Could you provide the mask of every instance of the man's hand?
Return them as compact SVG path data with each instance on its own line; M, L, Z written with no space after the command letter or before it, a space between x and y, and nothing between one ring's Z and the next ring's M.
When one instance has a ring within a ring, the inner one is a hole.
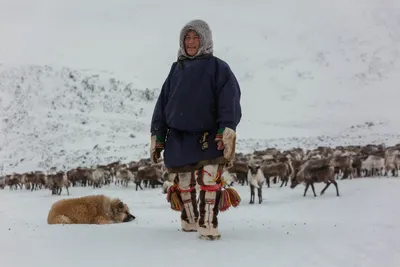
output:
M229 128L225 128L218 131L215 141L217 142L217 149L220 150L224 150L224 156L227 161L230 162L235 158L236 142L236 135L235 131Z
M151 136L150 153L150 158L152 163L155 164L157 163L161 156L161 151L163 150L164 146L164 145L162 142L158 141L156 136Z
M222 140L218 140L220 141L217 141L217 149L219 150L223 150L225 148L224 145L223 141Z

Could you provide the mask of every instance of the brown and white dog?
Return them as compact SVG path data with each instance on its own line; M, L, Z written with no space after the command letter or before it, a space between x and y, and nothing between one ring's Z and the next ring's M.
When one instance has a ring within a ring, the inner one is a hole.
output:
M62 199L56 202L52 205L47 218L48 224L109 224L129 222L136 218L130 212L128 206L117 198L112 198L102 195L93 195L77 198Z

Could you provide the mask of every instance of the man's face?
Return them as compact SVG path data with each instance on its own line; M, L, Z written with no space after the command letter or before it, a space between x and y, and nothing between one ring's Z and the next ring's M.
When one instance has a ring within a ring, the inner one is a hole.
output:
M186 35L184 40L185 50L187 54L187 55L192 56L196 55L200 47L200 38L198 34L194 31L189 31Z

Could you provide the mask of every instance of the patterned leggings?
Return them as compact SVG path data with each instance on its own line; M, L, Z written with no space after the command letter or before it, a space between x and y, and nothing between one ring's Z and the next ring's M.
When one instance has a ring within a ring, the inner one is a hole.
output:
M208 228L218 228L218 221L217 217L219 212L218 205L221 195L221 174L223 170L223 164L216 164L214 165L207 165L195 171L182 173L176 173L174 179L174 186L176 189L177 195L183 206L181 213L181 219L191 224L199 222L199 227ZM198 189L200 189L199 200L199 206L196 199L196 193ZM200 187L196 190L196 183Z

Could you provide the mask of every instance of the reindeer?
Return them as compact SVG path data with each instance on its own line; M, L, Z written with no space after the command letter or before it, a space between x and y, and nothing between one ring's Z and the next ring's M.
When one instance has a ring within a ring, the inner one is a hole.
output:
M73 169L71 170L66 172L69 181L71 181L73 187L75 187L78 183L82 186L87 186L89 180L91 179L92 171L91 169L87 168L77 167L79 168Z
M4 189L6 185L5 178L6 177L0 177L0 189Z
M386 176L388 176L388 174L391 170L392 173L392 176L399 176L400 160L400 149L398 149L394 147L392 148L393 147L389 148L385 151L385 168Z
M246 162L240 161L235 161L232 166L228 168L228 172L231 173L235 173L238 181L242 186L243 186L245 182L247 186L248 184L247 176L248 170L248 166Z
M139 186L143 191L143 189L140 185L141 181L146 180L148 180L153 189L157 183L163 185L162 176L163 176L163 172L159 169L155 167L151 166L141 166L143 167L139 167L137 172L135 181L136 185L136 191L137 191Z
M280 178L282 182L280 187L281 187L286 183L285 187L286 186L288 182L290 173L291 172L293 171L290 169L291 164L290 166L289 163L278 162L280 163L275 163L263 165L261 168L261 170L263 174L266 179L268 188L270 187L270 178L273 177L278 177Z
M69 196L69 188L71 183L70 182L67 178L66 174L63 172L58 172L54 174L48 174L48 186L50 190L51 188L52 194L52 195L56 195L54 194L60 195L62 191L62 189L65 185L65 187Z
M88 182L89 180L92 184L93 188L101 188L103 184L104 185L109 184L109 179L111 175L111 171L106 168L102 167L97 167L96 169L92 170L91 174L88 177Z
M34 172L36 173L27 173L23 175L26 189L28 190L30 189L31 191L41 189L43 185L44 187L46 184L46 176L43 172L39 171Z
M372 176L376 174L377 172L378 176L381 176L383 171L385 167L385 159L382 157L373 155L369 155L367 159L361 162L362 167L361 167L364 171L365 169L365 176Z
M293 189L300 183L305 183L305 190L303 196L306 196L307 191L310 185L313 191L314 197L316 197L315 189L314 187L314 183L324 182L326 185L320 193L322 196L326 190L330 185L331 183L335 185L337 194L339 197L339 192L337 183L335 179L335 168L331 165L327 159L323 159L319 160L317 159L315 160L309 160L301 166L300 170L297 175L292 178L290 188Z
M22 189L23 183L23 176L24 175L15 173L11 175L6 175L5 178L5 184L9 186L10 188L10 190L15 189L15 191L18 187L19 185L20 189Z
M331 162L335 169L335 173L338 174L341 172L343 173L342 179L346 179L350 177L350 179L353 178L353 161L349 155L344 154L340 154L333 157Z
M262 188L265 178L261 169L259 165L250 165L247 177L249 182L251 195L250 196L250 204L254 204L255 198L255 187L256 189L257 187L259 204L263 203L262 202Z
M129 180L130 181L135 182L135 178L132 172L127 168L119 168L117 171L116 175L117 179L121 181L121 184L126 187L128 187ZM140 188L143 190L143 188L142 188L139 183ZM139 185L137 184L136 184L137 186ZM137 190L137 187L136 188Z

